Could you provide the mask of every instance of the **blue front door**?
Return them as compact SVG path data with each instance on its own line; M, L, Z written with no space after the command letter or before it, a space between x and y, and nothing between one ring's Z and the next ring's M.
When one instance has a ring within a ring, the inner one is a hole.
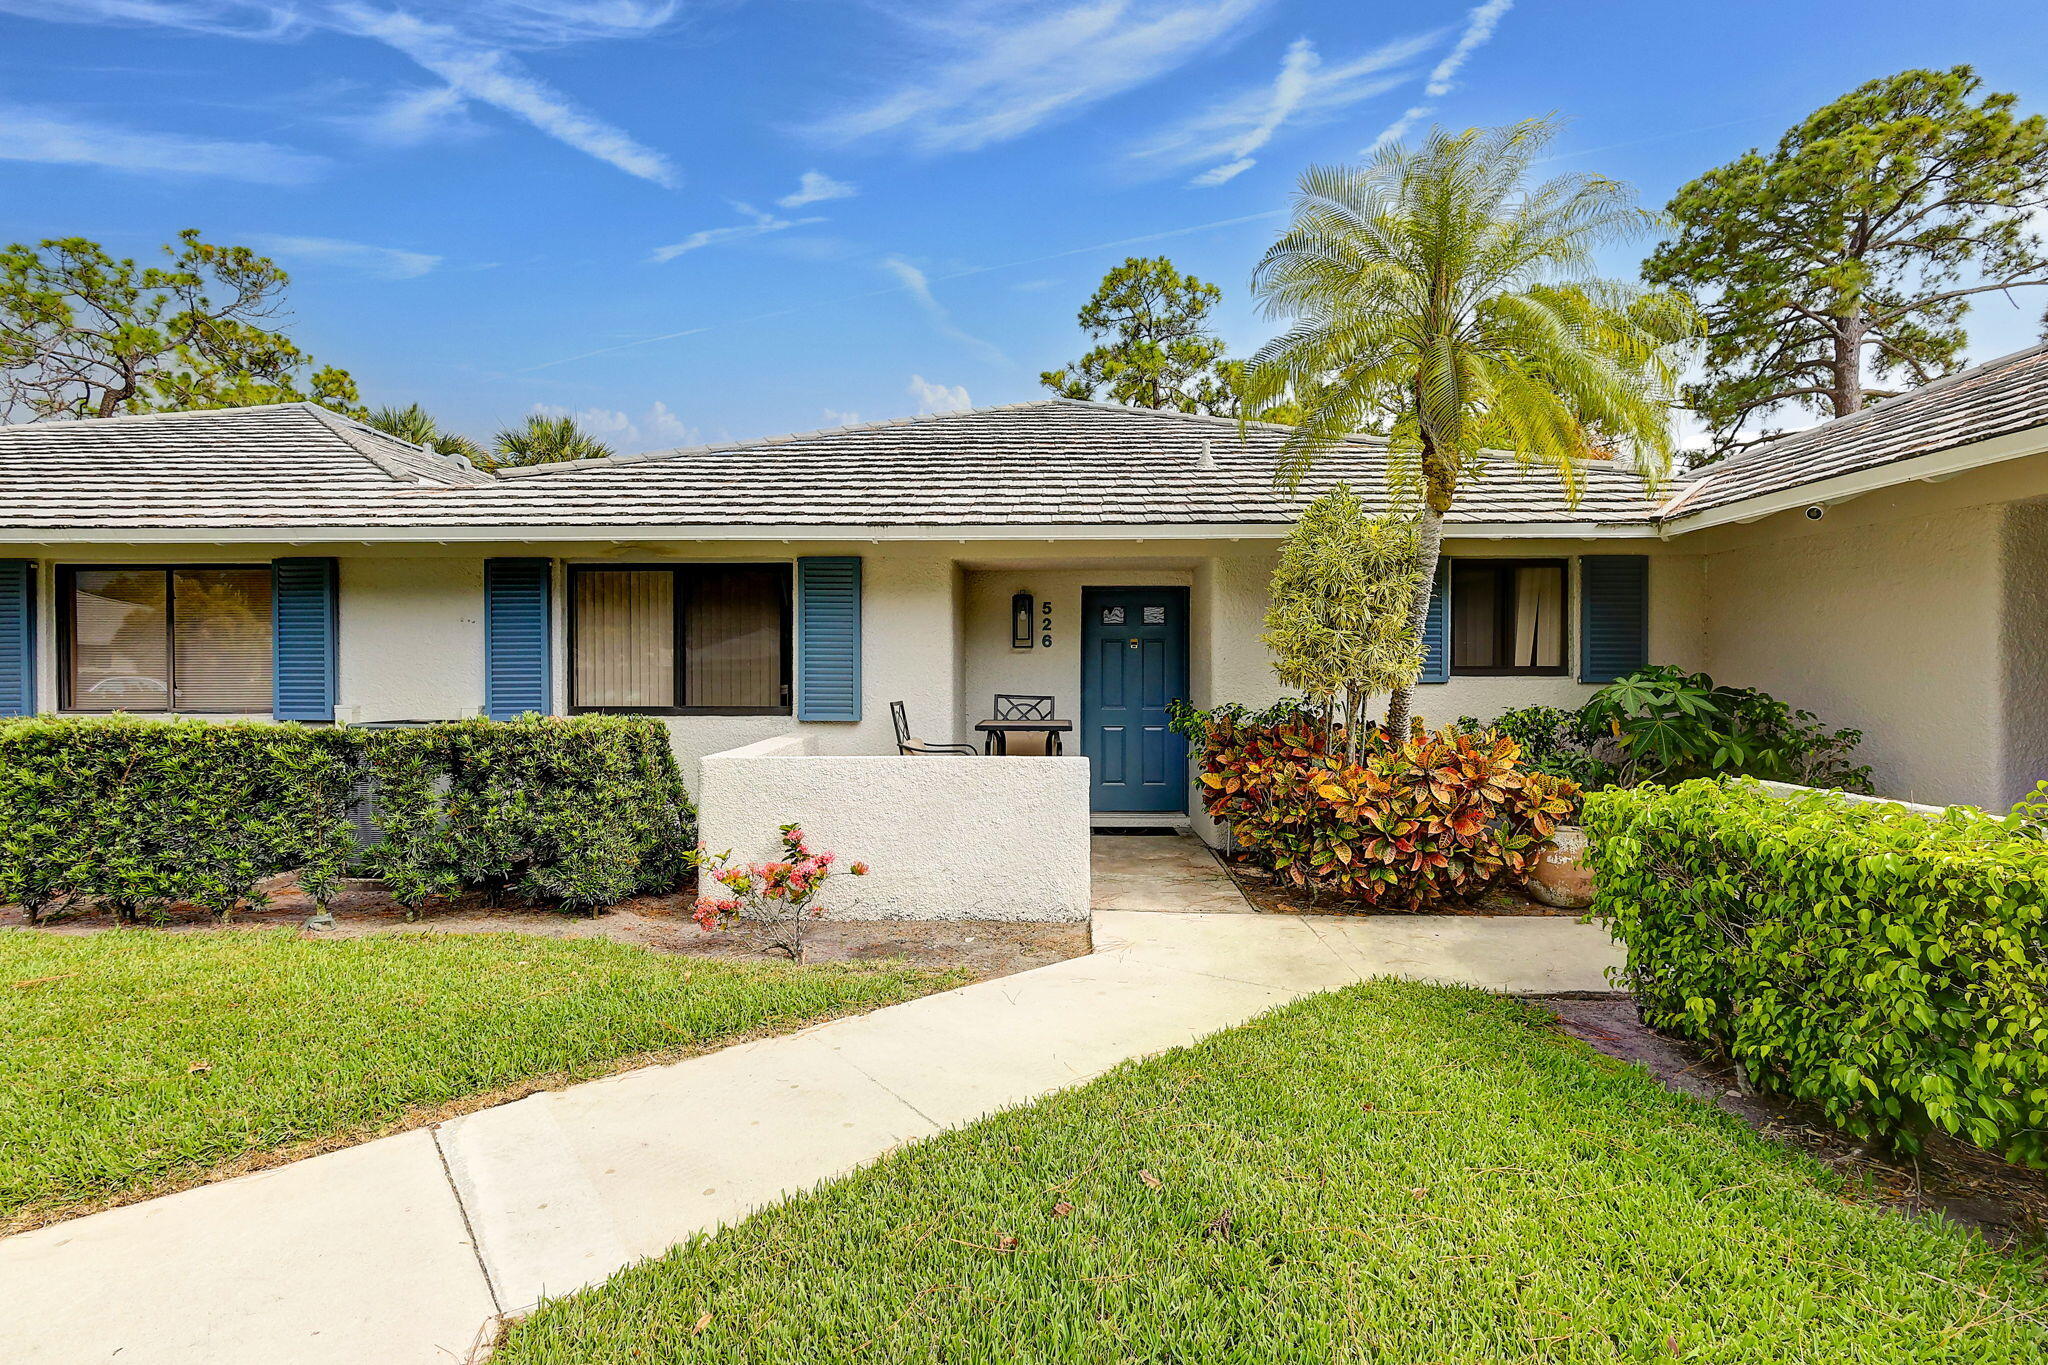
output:
M1091 759L1091 808L1097 812L1167 813L1187 810L1188 778L1185 739L1167 729L1167 704L1188 695L1187 590L1183 588L1084 589L1081 736L1083 752Z

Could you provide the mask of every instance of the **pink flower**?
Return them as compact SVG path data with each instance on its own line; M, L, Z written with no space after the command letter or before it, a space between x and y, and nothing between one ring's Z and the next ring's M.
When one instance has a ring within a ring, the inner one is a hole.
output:
M855 876L863 876L868 875L869 867L865 862L856 861L849 865L848 871Z

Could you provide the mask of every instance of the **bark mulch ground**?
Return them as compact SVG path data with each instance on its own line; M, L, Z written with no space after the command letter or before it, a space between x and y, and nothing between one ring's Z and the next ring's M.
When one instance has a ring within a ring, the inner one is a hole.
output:
M407 932L473 933L514 932L557 938L599 937L660 952L741 960L788 960L771 931L749 924L706 934L690 917L691 893L633 898L590 915L526 906L492 906L476 895L435 901L419 908L413 921L373 883L351 883L331 904L335 928L308 932L323 938ZM804 930L804 962L894 959L925 967L966 969L980 979L1004 976L1089 953L1091 944L1089 925L955 921L917 923L836 921L827 915ZM230 925L299 929L314 912L311 902L286 877L265 888L272 898L268 906L235 914ZM162 924L146 924L133 932L204 933L219 929L221 921L190 905L173 907ZM98 933L118 928L110 914L94 913L57 920L42 931L55 934ZM23 925L18 907L0 907L0 929Z
M1307 891L1295 887L1252 865L1225 857L1224 865L1257 911L1270 914L1363 916L1408 914L1413 912L1367 905L1328 896L1312 899ZM1483 917L1560 916L1570 918L1582 917L1585 911L1557 909L1540 903L1517 889L1508 888L1492 891L1469 905L1435 906L1423 913Z
M1848 1176L1869 1198L1908 1215L1938 1214L1976 1228L1997 1244L2038 1245L2048 1241L2048 1173L2017 1166L1979 1148L1936 1134L1915 1158L1889 1152L1834 1128L1813 1106L1754 1091L1741 1081L1733 1067L1687 1042L1656 1032L1643 1023L1632 1000L1624 995L1586 997L1531 997L1557 1017L1561 1029L1609 1056L1641 1065L1667 1087L1707 1100L1773 1138L1798 1147Z

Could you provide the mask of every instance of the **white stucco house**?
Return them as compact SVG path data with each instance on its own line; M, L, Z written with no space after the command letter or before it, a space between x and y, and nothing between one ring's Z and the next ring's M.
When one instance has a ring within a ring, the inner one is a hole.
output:
M1066 765L1099 823L1187 817L1185 754L1163 725L1165 700L1266 702L1279 693L1258 638L1275 551L1300 503L1272 488L1281 428L1056 399L902 421L490 474L306 404L0 427L0 713L137 711L356 723L616 709L663 716L694 787L714 753L894 759L893 701L922 741L979 746L995 693L1045 694L1073 725ZM2048 773L2048 347L2035 347L1827 424L1761 445L1652 494L1628 471L1592 464L1575 505L1548 474L1504 465L1464 490L1452 522L1418 711L1436 722L1537 702L1574 706L1598 684L1649 660L1705 670L1862 729L1881 792L1918 801L2005 804ZM1305 494L1340 478L1368 496L1385 489L1385 450L1362 436L1324 459Z

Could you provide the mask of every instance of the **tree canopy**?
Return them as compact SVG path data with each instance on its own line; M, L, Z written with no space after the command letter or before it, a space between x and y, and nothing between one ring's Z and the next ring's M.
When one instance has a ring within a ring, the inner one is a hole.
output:
M1222 297L1220 288L1177 270L1168 258L1130 258L1108 273L1078 316L1079 324L1097 344L1072 365L1041 373L1041 384L1062 396L1193 413L1235 414L1236 396L1222 342L1209 329L1208 315Z
M1274 654L1273 667L1283 685L1297 689L1318 706L1331 730L1344 726L1347 754L1356 761L1366 733L1365 708L1373 697L1413 685L1424 662L1419 636L1409 626L1409 606L1420 579L1416 518L1395 512L1373 517L1349 487L1341 483L1309 504L1285 539L1272 580L1263 641Z
M1644 263L1648 282L1688 289L1702 302L1707 324L1704 379L1685 392L1722 449L1741 441L1750 424L1788 406L1839 417L1893 391L1888 381L1928 382L1959 367L1967 340L1963 322L1972 295L2048 283L2048 249L2027 215L2048 199L2048 121L2015 115L2012 94L1984 93L1971 67L1910 71L1866 83L1812 114L1765 153L1753 151L1684 185L1668 207L1678 232Z
M1440 550L1443 524L1463 480L1482 474L1495 453L1552 470L1575 497L1584 460L1624 457L1653 482L1668 466L1677 344L1696 331L1692 307L1680 296L1599 278L1592 255L1599 244L1648 226L1627 187L1602 177L1570 173L1532 184L1528 175L1555 135L1548 121L1528 121L1508 127L1451 133L1434 128L1419 148L1391 145L1364 166L1313 167L1300 178L1291 223L1255 269L1254 289L1267 313L1287 325L1255 355L1244 382L1248 405L1291 399L1301 406L1300 422L1283 444L1282 482L1296 482L1324 450L1378 419L1389 419L1397 487L1418 493L1418 581L1406 625L1419 638ZM1394 691L1388 722L1398 735L1409 727L1409 688Z
M461 455L480 467L493 467L493 459L478 443L457 433L441 431L434 417L418 403L414 402L402 408L387 405L365 415L362 420L371 427L399 439L447 453Z
M246 247L207 244L194 228L163 248L168 264L147 266L110 256L99 244L81 237L47 239L34 246L17 242L0 250L0 416L100 418L121 414L252 405L309 399L352 414L360 403L355 383L343 369L319 367L278 329L288 277L276 264Z
M500 430L494 438L491 454L482 462L487 467L524 466L603 457L614 453L609 446L583 430L570 415L552 416L534 412L522 425Z

